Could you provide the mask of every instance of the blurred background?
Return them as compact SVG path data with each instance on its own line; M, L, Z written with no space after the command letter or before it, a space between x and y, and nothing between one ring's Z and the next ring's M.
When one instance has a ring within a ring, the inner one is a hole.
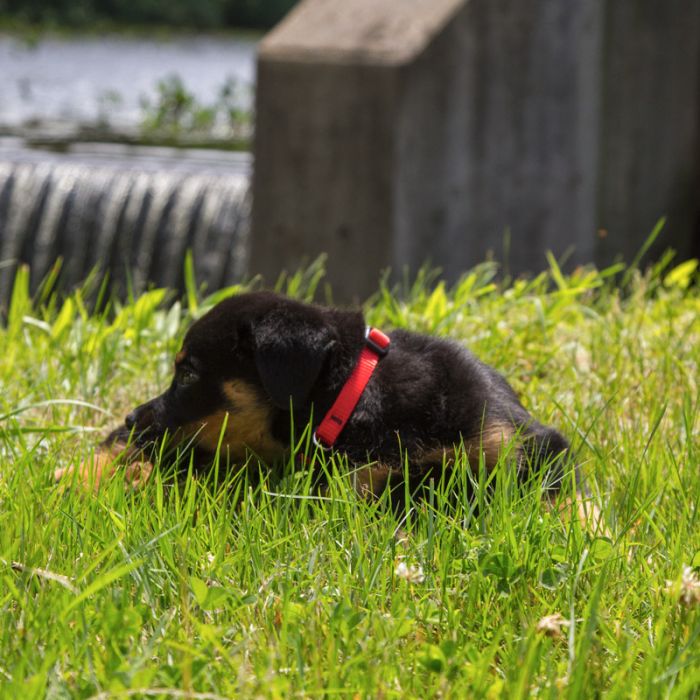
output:
M416 272L424 265L436 266L452 282L477 262L494 258L506 275L534 273L547 266L547 250L566 266L632 261L642 250L650 260L672 247L678 259L700 255L700 3L694 0L402 0L177 0L165 4L154 0L0 0L0 308L6 305L18 264L29 264L35 288L49 275L65 286L77 285L96 270L120 293L152 284L182 289L186 251L192 251L197 280L211 289L262 273L267 283L323 255L336 300L359 300L374 292L383 270Z

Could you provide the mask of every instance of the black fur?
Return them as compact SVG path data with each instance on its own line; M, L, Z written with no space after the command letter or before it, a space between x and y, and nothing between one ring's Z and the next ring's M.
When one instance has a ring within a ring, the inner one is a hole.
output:
M185 357L170 388L162 395L134 410L126 419L126 429L135 430L149 441L167 431L173 436L183 424L205 419L219 409L231 410L220 388L227 381L240 380L257 389L270 409L270 436L286 448L290 443L290 425L305 426L312 417L316 425L330 407L350 373L364 344L365 323L361 313L305 304L268 292L255 292L226 299L190 327L183 344ZM391 347L387 356L380 361L351 418L336 443L336 449L346 454L353 466L376 462L400 471L405 453L414 456L460 445L465 440L475 441L489 425L511 425L520 445L517 467L522 478L544 463L551 464L548 482L552 491L558 488L568 443L556 430L543 426L532 418L504 378L458 343L402 330L390 331ZM198 378L193 384L180 381L191 370ZM424 467L414 469L419 478L425 471Z

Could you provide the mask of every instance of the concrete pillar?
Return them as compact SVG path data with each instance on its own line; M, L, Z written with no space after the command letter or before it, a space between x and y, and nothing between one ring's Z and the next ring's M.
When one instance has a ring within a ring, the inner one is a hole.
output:
M600 163L597 182L599 227L608 233L597 245L596 259L605 264L618 254L629 260L634 256L660 216L667 215L667 227L652 250L652 255L672 246L682 256L698 255L700 242L700 3L696 0L636 0L629 2L608 1L605 6L604 65L601 87L601 122Z
M451 280L493 252L510 273L536 271L544 267L544 251L573 252L570 261L606 264L619 252L631 258L659 216L675 210L668 236L680 249L689 240L700 176L694 154L698 153L700 4L692 0L615 2L610 0L373 0L304 0L261 44L258 67L251 268L272 282L282 269L292 269L322 253L328 253L328 275L338 299L360 298L374 292L382 268L415 270L426 262L439 266Z
M251 272L261 272L271 281L283 269L293 269L322 253L328 253L328 271L334 293L340 300L365 295L376 289L379 271L395 263L395 242L398 157L397 122L400 116L405 67L411 65L461 8L464 0L404 0L396 4L385 0L352 0L344 2L310 0L302 3L262 41L259 51L257 83Z

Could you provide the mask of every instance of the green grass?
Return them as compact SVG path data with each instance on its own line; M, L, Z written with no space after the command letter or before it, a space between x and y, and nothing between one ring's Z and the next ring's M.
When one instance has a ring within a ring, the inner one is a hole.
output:
M694 262L674 267L668 256L651 271L582 269L567 277L552 259L550 272L528 281L496 282L492 265L479 266L452 288L427 273L400 289L383 288L366 305L367 320L381 328L406 327L460 340L506 375L535 416L560 428L574 442L594 502L602 509L608 533L583 530L577 520L555 515L542 506L537 487L518 489L504 462L487 494L476 475L476 504L462 496L468 470L461 470L448 500L442 483L400 523L383 503L366 503L353 495L339 458L321 465L335 475L328 493L318 495L306 473L287 469L256 484L239 471L218 463L210 474L175 480L164 470L143 490L132 493L117 478L95 497L54 487L51 472L87 457L103 433L133 405L161 390L169 379L171 362L188 322L217 300L198 295L190 273L188 293L181 303L157 289L126 304L95 312L81 292L60 300L46 291L30 300L26 270L20 271L0 341L0 696L9 698L236 697L462 698L577 697L700 697L700 601L681 602L683 567L700 565L700 390L700 290ZM281 281L288 292L305 299L322 290L319 266ZM557 636L537 630L541 618L558 613L567 621Z

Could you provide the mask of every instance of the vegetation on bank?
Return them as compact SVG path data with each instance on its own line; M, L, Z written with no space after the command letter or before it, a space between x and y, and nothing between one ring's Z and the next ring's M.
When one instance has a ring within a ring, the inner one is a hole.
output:
M268 29L276 23L296 4L297 0L172 0L166 3L155 0L54 0L50 3L43 0L0 0L0 18L5 24L38 25L45 27L64 27L81 29L99 26L108 27L123 26L150 26L180 28L190 30L221 30L227 28L245 28Z
M591 500L602 510L605 529L583 529L576 518L560 517L542 506L537 484L519 489L505 459L489 483L464 468L452 484L435 484L427 502L415 503L407 518L399 520L383 502L364 502L353 493L341 458L315 454L315 465L333 475L328 493L314 491L310 472L296 468L294 459L274 472L251 456L246 470L218 459L209 474L174 474L163 467L143 490L132 492L117 478L95 496L55 487L53 470L87 458L102 433L138 401L164 388L186 324L236 287L204 297L190 275L183 300L156 289L123 303L88 303L84 290L59 299L46 287L31 300L26 269L19 272L0 340L0 480L0 693L3 697L398 698L641 697L700 698L700 384L700 290L696 260L675 265L668 255L649 270L582 268L567 276L557 266L533 279L498 283L493 264L480 265L451 287L428 273L395 289L385 285L364 305L368 321L384 329L407 327L460 340L506 375L534 414L570 436L586 476ZM300 298L323 297L322 271L317 267L281 280L280 288ZM297 449L309 449L305 433Z
M214 102L207 104L200 103L178 75L172 75L158 82L156 98L152 101L147 98L142 99L143 118L141 128L141 138L178 143L188 140L193 141L197 140L240 150L241 145L249 146L253 125L252 112L241 107L244 91L252 89L238 83L233 79L229 79L222 85ZM249 97L246 102L252 101Z
M46 127L42 123L0 129L0 135L18 135L30 147L44 148L59 152L69 151L74 144L99 142L143 146L160 146L238 151L250 151L253 132L253 111L243 106L252 102L249 92L253 89L230 77L222 83L214 100L210 102L200 101L177 74L170 74L157 83L154 97L141 96L141 123L135 128L114 127L108 113L122 102L122 95L116 92L105 92L100 99L100 114L93 124L79 124L67 133L46 133Z

